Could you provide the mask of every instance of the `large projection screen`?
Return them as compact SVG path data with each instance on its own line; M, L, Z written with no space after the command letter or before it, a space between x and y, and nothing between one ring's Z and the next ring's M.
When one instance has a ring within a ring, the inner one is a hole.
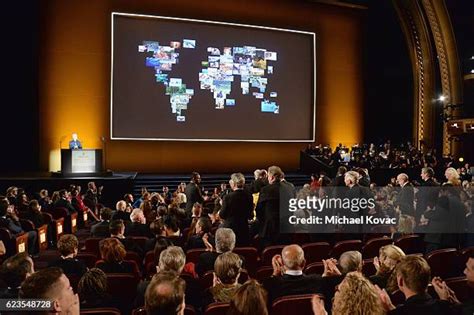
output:
M110 116L111 140L225 141L276 142L313 142L315 133L316 93L316 37L314 32L210 21L121 13L113 12L111 22L111 85Z

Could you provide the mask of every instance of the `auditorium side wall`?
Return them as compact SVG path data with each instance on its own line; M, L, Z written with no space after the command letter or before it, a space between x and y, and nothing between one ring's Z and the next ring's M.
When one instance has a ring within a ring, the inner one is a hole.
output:
M335 145L340 142L351 144L362 140L364 89L362 65L364 27L367 11L301 1L263 1L203 0L199 1L105 0L94 1L72 0L47 0L40 3L39 65L38 95L40 132L40 165L43 170L57 171L60 167L59 145L66 146L72 132L77 132L87 148L103 148L101 137L110 138L110 12L123 12L213 20L313 31L317 34L317 89L316 136L317 142ZM299 151L306 144L258 143L162 142L146 141L105 141L107 168L118 171L165 172L185 172L196 169L202 172L222 172L232 170L247 171L272 164L279 164L286 170L297 170L299 162Z

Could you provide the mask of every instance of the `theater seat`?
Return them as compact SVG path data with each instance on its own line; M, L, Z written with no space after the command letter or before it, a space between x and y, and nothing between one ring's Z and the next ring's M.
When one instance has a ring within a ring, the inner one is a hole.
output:
M97 256L95 254L87 253L80 253L75 257L79 260L83 261L88 268L92 268L94 267L97 260Z
M199 258L200 255L206 251L205 249L191 249L186 252L186 263L187 263L191 262L195 264L198 262Z
M81 309L80 314L92 314L111 315L121 315L121 311L115 308L95 308L97 309L82 310Z
M135 299L137 286L139 281L139 278L131 274L107 274L108 293L119 300L124 302L124 305L131 305Z
M26 233L22 233L15 236L8 229L4 228L0 228L0 238L4 243L6 250L6 255L7 257L15 255L15 254L28 251L28 236Z
M419 235L413 234L414 235L409 235L403 236L394 242L394 246L395 245L399 247L403 250L405 254L412 254L417 253L424 252L423 244L422 239Z
M229 303L211 303L206 309L204 314L207 315L226 315L229 308Z
M337 259L345 252L348 251L360 251L362 246L362 241L360 240L349 240L345 241L341 241L335 244L329 255L329 257Z
M271 266L263 266L258 269L256 273L256 280L260 282L261 283L263 283L264 280L269 278L272 276L273 272L273 267Z
M257 268L258 268L258 253L256 248L252 247L236 247L238 248L234 248L233 253L237 254L241 256L245 259L245 268L247 271L251 276L255 276Z
M261 266L271 266L272 264L272 258L276 255L281 255L284 245L275 245L273 246L269 246L264 248L261 255L261 263L260 261Z
M92 237L94 238L89 238L85 240L85 251L97 255L95 256L100 257L100 255L99 242L104 238L96 238Z
M321 262L317 262L307 265L304 271L305 274L323 274L324 270L324 264Z
M312 309L312 305L311 301L313 294L306 294L304 295L285 296L277 299L273 302L271 314L274 315L300 314L313 314Z
M326 242L317 242L315 243L311 243L302 245L302 249L303 249L305 255L306 263L309 264L316 262L321 262L323 258L324 259L327 259L329 254L330 248L330 244Z
M193 306L189 305L186 305L184 312L184 315L195 315L196 313L196 312ZM133 309L131 314L134 315L146 315L146 311L144 307L141 308L135 309Z
M443 279L460 276L462 273L462 268L460 268L460 258L458 252L455 248L444 249L436 250L426 255L426 259L431 268L431 276L438 276Z
M136 252L132 251L127 251L124 260L128 260L135 261L137 265L137 266L141 266L143 262L139 255Z
M393 239L385 237L381 237L379 238L375 238L368 240L366 244L363 246L362 251L362 256L367 259L370 258L378 257L379 255L379 249L382 247L393 243Z

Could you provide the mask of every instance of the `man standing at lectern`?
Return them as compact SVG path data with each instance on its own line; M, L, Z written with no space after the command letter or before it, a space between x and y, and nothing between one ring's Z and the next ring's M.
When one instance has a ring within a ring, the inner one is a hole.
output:
M82 149L82 145L80 141L78 139L77 133L73 133L72 135L72 139L69 143L69 148L72 149Z

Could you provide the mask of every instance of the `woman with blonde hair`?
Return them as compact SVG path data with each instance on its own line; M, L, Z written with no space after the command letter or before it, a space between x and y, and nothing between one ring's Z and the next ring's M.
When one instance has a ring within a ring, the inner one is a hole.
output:
M445 172L445 176L447 180L447 182L442 185L462 186L461 185L460 176L456 169L452 168L454 167L448 167Z
M381 315L385 314L383 307L374 285L359 272L349 272L342 282L338 285L333 302L332 311L332 315L364 315L368 314L373 315ZM314 295L312 301L313 313L316 315L323 315L327 314L324 307L324 302L318 295Z
M402 249L397 246L393 245L387 245L380 248L379 252L379 256L374 258L374 265L377 271L375 275L374 275L369 278L372 283L377 285L383 289L385 288L389 294L395 292L398 288L396 279L396 275L394 271L399 262L406 256Z

